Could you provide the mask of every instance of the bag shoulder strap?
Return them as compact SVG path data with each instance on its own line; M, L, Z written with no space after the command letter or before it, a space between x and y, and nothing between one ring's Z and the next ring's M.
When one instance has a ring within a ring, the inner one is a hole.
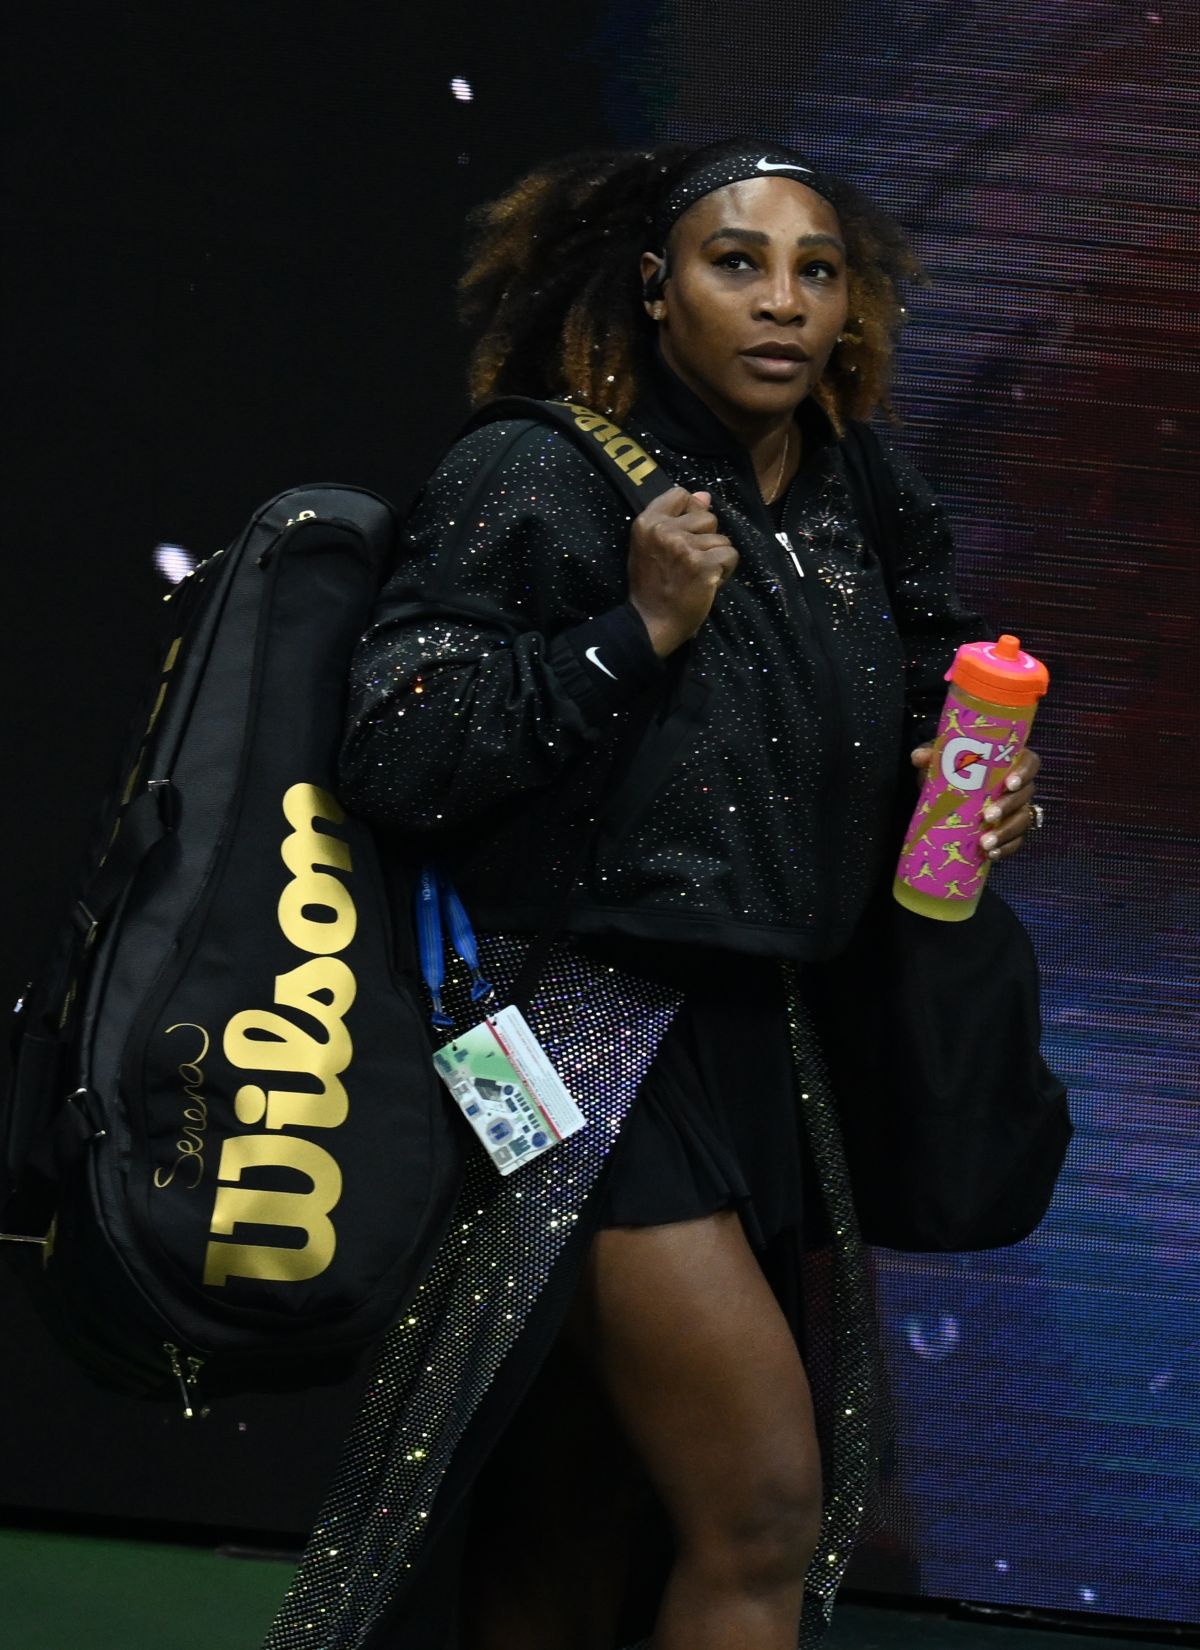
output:
M853 422L848 425L841 445L847 481L860 523L882 567L886 584L894 602L894 542L899 530L901 514L901 500L896 481L877 433L867 423Z
M634 515L675 484L654 458L610 418L579 403L504 395L482 405L464 425L461 435L498 420L523 420L550 425L565 434L605 475ZM863 527L890 584L892 572L892 541L899 521L901 501L895 479L876 431L867 423L855 422L848 424L840 449L844 458L847 481Z
M526 420L552 426L564 434L608 479L630 511L636 515L675 484L646 450L607 416L578 403L504 395L480 406L464 427L462 435L493 421L504 420Z

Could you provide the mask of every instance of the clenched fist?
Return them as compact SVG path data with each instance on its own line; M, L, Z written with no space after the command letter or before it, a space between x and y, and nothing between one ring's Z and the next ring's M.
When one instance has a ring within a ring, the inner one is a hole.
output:
M648 506L632 522L628 568L630 601L643 620L656 655L666 657L697 633L707 617L718 589L732 575L739 558L729 539L719 531L708 492L689 493L678 485Z

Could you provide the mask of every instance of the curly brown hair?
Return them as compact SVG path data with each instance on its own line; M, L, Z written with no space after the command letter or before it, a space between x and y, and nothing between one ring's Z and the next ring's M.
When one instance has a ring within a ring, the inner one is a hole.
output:
M654 326L645 313L639 259L651 247L653 214L665 183L695 147L673 142L649 150L580 152L532 171L501 197L471 214L472 254L460 284L462 317L482 329L470 363L469 388L473 405L501 393L572 398L620 420L633 405L653 347ZM896 336L905 316L901 283L920 278L920 268L900 226L848 182L828 180L847 249L850 320L814 394L840 432L847 421L891 411L889 392Z

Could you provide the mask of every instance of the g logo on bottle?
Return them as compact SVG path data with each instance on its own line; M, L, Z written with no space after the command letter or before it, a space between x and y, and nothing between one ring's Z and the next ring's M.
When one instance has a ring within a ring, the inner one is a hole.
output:
M985 784L988 771L987 759L991 758L994 748L994 741L984 741L962 736L949 740L943 750L941 758L942 773L948 784L963 792L977 791Z

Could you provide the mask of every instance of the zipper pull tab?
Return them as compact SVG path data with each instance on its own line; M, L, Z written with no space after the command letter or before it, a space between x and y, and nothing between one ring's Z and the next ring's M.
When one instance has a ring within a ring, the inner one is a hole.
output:
M177 1383L185 1419L204 1418L210 1413L207 1407L197 1409L193 1401L193 1391L197 1389L199 1372L203 1361L193 1356L188 1356L185 1370L179 1347L173 1343L162 1343L167 1356L171 1372Z
M804 570L787 533L781 530L775 533L776 539L788 554L800 578L805 577Z

